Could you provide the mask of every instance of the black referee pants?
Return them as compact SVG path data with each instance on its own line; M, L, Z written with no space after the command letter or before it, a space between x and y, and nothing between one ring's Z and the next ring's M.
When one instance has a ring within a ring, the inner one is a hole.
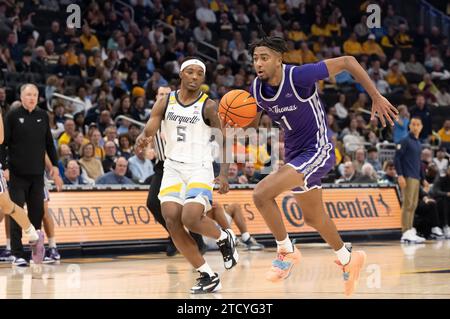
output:
M158 196L160 189L163 176L164 166L164 161L159 161L154 167L154 171L155 173L152 177L147 199L147 206L150 211L154 217L166 230L170 234L167 228L166 223L162 215L161 207L161 203ZM201 235L196 233L190 232L191 235L196 242L199 248L202 249L204 245L203 239Z
M44 206L43 202L44 198L44 179L43 174L37 175L16 175L12 172L10 172L9 192L12 200L15 204L23 208L25 203L27 204L28 216L31 222L36 229L40 229L41 227L44 214ZM10 220L11 244L12 254L18 258L25 258L22 242L22 228L17 224L12 217Z

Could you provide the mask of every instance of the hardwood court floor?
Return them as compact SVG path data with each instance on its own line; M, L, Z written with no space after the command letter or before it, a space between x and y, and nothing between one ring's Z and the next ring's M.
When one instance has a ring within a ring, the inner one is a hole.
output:
M64 260L58 265L13 269L7 264L0 264L0 298L189 298L344 298L342 276L341 272L333 262L335 254L323 244L298 244L304 256L301 264L294 271L289 279L281 283L275 284L266 281L263 276L274 256L274 248L259 252L249 252L241 251L239 264L230 271L225 271L219 251L209 252L205 255L212 268L221 275L223 288L221 292L211 295L190 295L188 291L195 281L197 275L186 261L180 256L169 258L162 253L108 258L85 258ZM396 242L374 242L354 244L353 250L364 249L369 257L360 279L354 298L450 298L450 239L413 246L403 246Z

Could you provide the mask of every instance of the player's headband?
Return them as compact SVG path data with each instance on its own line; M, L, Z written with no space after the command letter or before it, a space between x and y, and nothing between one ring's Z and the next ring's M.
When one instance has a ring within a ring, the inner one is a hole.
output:
M197 59L192 59L185 61L181 66L180 71L182 71L187 67L191 65L197 65L201 67L202 68L204 73L206 73L206 68L205 64L201 61Z

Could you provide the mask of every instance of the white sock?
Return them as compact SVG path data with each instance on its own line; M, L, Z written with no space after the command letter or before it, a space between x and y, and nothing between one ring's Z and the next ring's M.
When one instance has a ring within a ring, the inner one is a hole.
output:
M56 248L57 246L56 247L56 242L54 237L52 237L50 238L49 236L48 241L49 248Z
M335 252L341 264L344 265L348 264L350 260L351 254L350 250L345 246L345 243L342 248L336 251Z
M276 241L277 245L277 251L279 251L282 249L288 252L291 252L291 254L294 250L293 245L288 235L287 236L284 240L280 241Z
M250 236L249 232L244 232L246 233L242 233L241 236L242 241L245 242L250 239L251 235Z
M197 267L197 271L207 273L211 276L214 276L215 274L210 267L206 261L203 265L198 268Z
M29 241L34 241L38 240L39 237L36 230L32 224L30 224L29 228L25 230L25 232L28 236Z
M226 239L228 236L228 234L222 229L220 229L221 233L219 238L216 240L219 241Z
M7 250L11 250L11 240L12 239L8 238L6 240L6 248Z

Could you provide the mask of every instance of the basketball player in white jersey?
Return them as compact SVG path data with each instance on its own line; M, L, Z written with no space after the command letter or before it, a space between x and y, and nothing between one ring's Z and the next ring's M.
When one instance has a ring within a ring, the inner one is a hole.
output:
M7 215L15 220L24 231L28 238L29 243L32 249L32 258L35 264L42 263L45 251L44 246L44 235L40 230L36 230L34 226L31 223L24 209L14 203L10 198L7 188L7 184L0 164L0 204L1 214L0 222L4 215ZM0 144L2 144L4 140L4 130L2 117L0 112ZM22 258L18 258L24 260L16 260L14 261L17 266L26 266L27 262Z
M187 58L182 64L180 70L181 85L179 91L172 91L168 97L157 101L153 108L151 116L143 132L136 140L137 151L142 151L150 142L162 124L166 139L164 171L159 196L166 225L177 248L200 274L196 284L191 288L191 293L195 294L216 292L221 289L218 273L214 273L201 254L195 242L186 229L199 234L216 239L224 260L225 268L230 269L238 262L238 256L235 244L235 236L230 229L223 230L216 227L216 223L204 214L211 209L214 179L212 151L210 141L212 133L212 128L222 129L218 115L216 103L208 98L200 89L205 80L206 66L199 58ZM221 164L221 171L216 181L220 185L219 193L227 193L229 188L227 174L229 165Z

